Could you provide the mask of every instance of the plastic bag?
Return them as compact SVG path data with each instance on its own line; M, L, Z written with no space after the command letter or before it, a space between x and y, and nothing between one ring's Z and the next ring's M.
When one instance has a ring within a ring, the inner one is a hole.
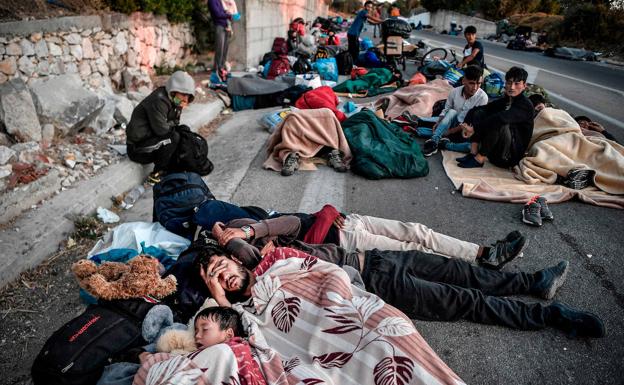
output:
M410 79L409 84L410 85L415 85L428 83L426 78L422 73L418 72Z
M456 87L459 83L460 79L464 76L464 72L460 69L454 68L456 67L451 67L443 75L444 79L448 81L449 85Z
M489 97L494 98L502 96L504 92L504 88L505 82L501 75L494 72L487 76L484 80L482 87L488 96Z
M295 81L295 85L302 85L314 89L319 87L322 86L321 78L319 74L297 74L296 77Z
M271 133L273 133L275 129L284 119L288 114L299 109L292 107L290 108L281 110L268 113L264 115L259 119L259 123L262 127L266 129Z
M317 59L314 65L322 80L338 81L338 68L336 59L333 57L329 58L323 58Z

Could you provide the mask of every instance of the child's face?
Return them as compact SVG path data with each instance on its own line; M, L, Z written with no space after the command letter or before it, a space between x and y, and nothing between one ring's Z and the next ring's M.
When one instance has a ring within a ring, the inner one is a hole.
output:
M466 41L467 39L467 43L471 44L475 42L476 40L476 34L472 33L466 33L465 36Z
M231 338L234 332L230 328L223 330L221 329L219 324L212 319L203 317L197 319L195 323L195 342L198 348L206 348L221 343L225 342Z

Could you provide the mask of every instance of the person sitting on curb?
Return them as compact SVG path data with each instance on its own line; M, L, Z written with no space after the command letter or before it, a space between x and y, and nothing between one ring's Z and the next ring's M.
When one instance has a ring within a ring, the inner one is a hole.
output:
M577 310L559 302L546 305L505 298L510 295L529 295L542 299L552 299L565 280L569 265L568 261L563 261L554 266L533 273L492 271L463 261L417 251L388 251L372 250L337 262L333 258L327 262L350 266L359 272L366 289L405 313L409 318L433 321L455 321L463 319L478 323L498 325L521 330L537 330L549 327L559 329L573 337L604 337L606 328L599 317L591 313ZM197 270L209 292L220 306L229 306L233 303L247 301L260 274L250 270L258 266L247 266L218 246L205 249L199 259ZM288 255L297 258L311 258L308 253L288 248ZM271 250L263 257L270 261L277 250Z
M439 148L462 152L470 152L470 145L468 142L460 143L453 143L447 138L443 137L461 133L460 123L463 123L467 114L472 108L488 104L488 96L480 87L483 80L483 70L477 66L468 66L464 72L462 80L462 86L453 89L448 96L444 109L438 117L424 118L420 118L421 121L432 122L436 122L432 129L421 127L417 127L417 135L425 137L432 137L424 143L423 155L430 156L436 153Z
M132 113L130 121L126 129L128 156L132 161L143 164L154 163L154 168L147 180L151 183L158 183L162 173L166 171L171 161L174 160L180 137L175 129L180 123L180 116L183 109L194 100L195 84L193 78L187 73L183 71L176 71L171 76L164 87L159 87L137 105Z
M476 35L477 31L476 27L472 26L467 26L464 32L464 35L467 42L466 46L464 47L463 54L464 56L462 60L457 66L457 68L462 68L467 65L474 65L478 66L482 69L486 69L487 67L485 63L484 56L484 48L482 43L476 39Z
M325 247L334 249L336 245L349 252L377 249L402 251L415 250L438 254L450 258L457 258L493 269L499 269L521 254L526 244L526 238L517 231L513 231L502 240L497 241L491 246L482 246L438 233L419 223L404 222L356 214L342 215L332 205L327 205L320 211L313 214L300 213L257 221L249 218L234 219L225 224L215 223L211 233L200 230L195 234L216 239L221 246L238 255L244 253L249 260L258 259L259 251L267 245L294 247L315 255L317 248L322 254ZM200 236L196 235L196 242Z
M505 74L505 95L501 98L493 101L486 105L472 109L467 115L465 121L461 125L463 138L470 138L471 148L469 155L456 159L460 167L465 168L483 167L484 162L488 160L497 167L508 168L517 165L524 156L533 133L534 114L533 106L523 92L526 87L526 82L528 74L523 68L513 67Z

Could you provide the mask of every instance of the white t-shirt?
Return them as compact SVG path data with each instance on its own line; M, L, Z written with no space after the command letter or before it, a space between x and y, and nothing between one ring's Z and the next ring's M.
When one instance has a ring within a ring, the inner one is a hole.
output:
M444 116L450 109L457 111L457 119L459 123L463 122L469 110L475 107L484 105L488 103L488 96L480 87L472 97L466 99L463 94L463 90L464 86L460 86L455 88L450 92L446 102L444 110L441 112L440 116Z

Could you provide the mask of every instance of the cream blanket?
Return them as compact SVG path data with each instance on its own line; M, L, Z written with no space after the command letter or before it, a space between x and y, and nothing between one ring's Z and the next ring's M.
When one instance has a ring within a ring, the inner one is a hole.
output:
M437 101L446 99L452 88L445 79L437 79L425 84L408 86L402 88L391 94L378 99L375 103L375 107L379 108L387 99L389 104L385 111L385 115L389 120L400 116L403 112L407 111L414 115L421 117L431 117L433 106Z
M287 115L269 138L268 147L268 157L263 164L264 168L280 171L284 160L289 153L294 152L298 153L300 157L300 170L316 170L314 163L319 163L318 159L313 157L325 146L340 150L344 156L344 161L347 167L352 157L351 152L340 123L333 112L325 107L320 109L298 110Z
M534 132L527 155L513 171L496 167L488 163L483 168L471 169L463 169L456 166L455 158L464 155L445 151L443 164L446 171L456 188L460 188L464 196L489 200L522 203L538 194L543 196L551 203L562 202L576 197L584 202L607 207L624 208L624 151L624 147L612 141L595 137L588 138L583 136L578 125L567 112L547 107L535 119ZM574 190L555 183L557 175L566 176L568 171L579 167L588 168L596 171L595 183L597 187L591 187L581 190Z

